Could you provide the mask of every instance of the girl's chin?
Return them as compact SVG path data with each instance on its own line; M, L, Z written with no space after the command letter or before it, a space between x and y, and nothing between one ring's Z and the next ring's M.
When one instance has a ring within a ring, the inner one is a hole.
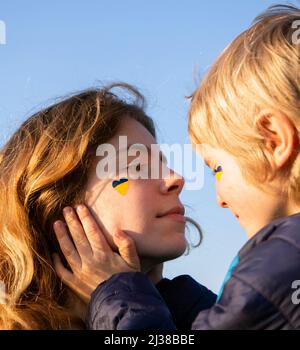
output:
M178 258L184 254L187 248L187 246L186 242L182 244L176 247L175 247L171 250L167 252L165 252L164 257L164 261L174 260L174 259Z
M149 261L150 260L154 260L156 264L164 262L178 258L184 254L187 248L187 243L188 242L184 241L179 244L177 244L177 246L173 245L172 247L168 247L167 249L163 249L163 247L158 245L159 251L156 247L155 251L148 252L141 255L140 256L141 261L144 259Z

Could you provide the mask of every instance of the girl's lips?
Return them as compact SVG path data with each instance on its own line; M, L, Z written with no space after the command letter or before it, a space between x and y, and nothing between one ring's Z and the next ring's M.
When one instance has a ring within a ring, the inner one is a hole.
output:
M172 220L185 223L186 221L186 219L184 215L175 213L172 213L165 215L159 218L165 218L172 219Z

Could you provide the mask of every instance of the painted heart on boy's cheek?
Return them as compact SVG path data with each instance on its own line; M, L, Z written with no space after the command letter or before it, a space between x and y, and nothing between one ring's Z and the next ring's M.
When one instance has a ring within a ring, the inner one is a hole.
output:
M220 180L223 173L223 170L221 166L220 166L215 170L215 174L216 180L220 181L218 180Z
M222 171L218 172L217 172L215 176L216 176L216 180L220 181L218 180L220 180L223 173Z
M123 196L127 193L129 185L128 179L124 178L119 179L121 180L116 180L112 182L112 186L117 192Z

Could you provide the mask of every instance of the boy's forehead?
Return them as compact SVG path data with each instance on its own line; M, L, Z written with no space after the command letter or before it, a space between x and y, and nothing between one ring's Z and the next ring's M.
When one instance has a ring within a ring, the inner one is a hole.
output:
M210 166L215 162L219 160L224 158L223 150L215 148L208 144L200 144L202 145L197 145L197 153L199 153L202 158L207 165Z

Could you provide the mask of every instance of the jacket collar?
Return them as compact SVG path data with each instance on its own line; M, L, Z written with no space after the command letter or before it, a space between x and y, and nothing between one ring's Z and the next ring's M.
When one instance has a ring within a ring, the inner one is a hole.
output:
M280 225L281 225L287 221L294 219L299 220L299 227L300 225L300 213L297 213L290 216L284 217L277 219L276 219L269 224L265 226L260 230L250 239L248 241L241 249L238 254L240 258L247 254L247 253L257 245L262 242L268 240Z

